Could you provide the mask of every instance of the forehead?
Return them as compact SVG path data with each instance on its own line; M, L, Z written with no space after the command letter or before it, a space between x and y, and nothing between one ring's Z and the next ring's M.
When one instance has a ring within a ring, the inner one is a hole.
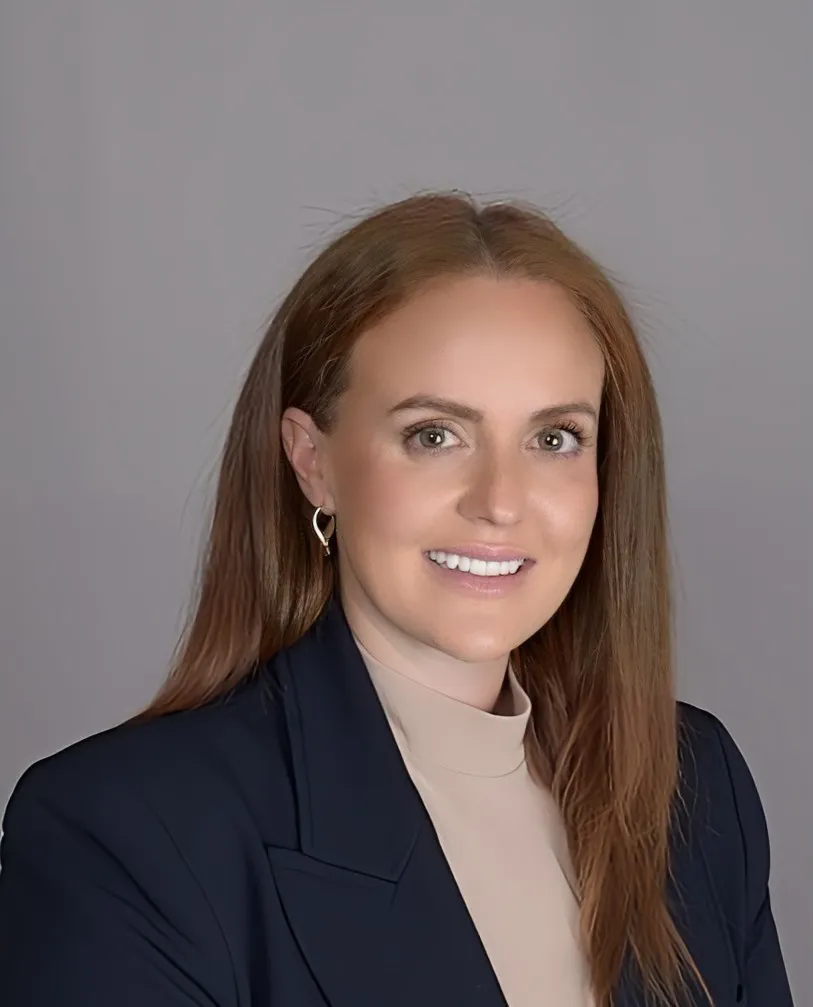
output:
M532 410L566 400L590 399L598 407L604 375L603 355L586 320L561 288L551 283L522 279L475 276L448 280L425 289L360 337L352 353L349 395L374 400L385 406L412 393L439 393L487 409L492 399Z

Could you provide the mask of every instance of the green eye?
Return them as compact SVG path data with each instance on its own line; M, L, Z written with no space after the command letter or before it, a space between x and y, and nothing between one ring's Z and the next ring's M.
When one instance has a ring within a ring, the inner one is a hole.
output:
M418 432L418 440L421 445L427 448L434 448L442 445L444 432L436 428L428 428Z
M577 454L584 443L585 438L580 428L573 426L564 426L546 430L540 435L544 450L552 454L567 455Z
M410 450L428 453L436 453L449 447L448 436L454 433L448 428L436 422L419 426L414 426L404 431L403 438L405 444Z

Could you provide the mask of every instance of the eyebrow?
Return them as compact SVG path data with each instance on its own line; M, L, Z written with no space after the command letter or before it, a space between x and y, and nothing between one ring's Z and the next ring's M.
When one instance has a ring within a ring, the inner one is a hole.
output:
M484 417L483 412L470 406L451 400L426 394L416 394L401 401L388 411L389 415L408 410L428 409L471 422L481 422ZM590 403L583 401L574 401L543 408L533 413L530 419L532 424L548 421L564 414L580 413L588 416L597 423L598 419L597 411Z

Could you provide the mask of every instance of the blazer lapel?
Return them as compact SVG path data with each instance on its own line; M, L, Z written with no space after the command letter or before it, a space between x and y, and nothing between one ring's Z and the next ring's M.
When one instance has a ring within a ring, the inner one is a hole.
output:
M288 724L299 830L299 849L268 848L269 859L286 916L308 964L330 1007L415 1007L463 1007L506 1007L505 999L424 807L410 779L374 689L339 604L334 597L318 622L298 643L279 654L274 664Z

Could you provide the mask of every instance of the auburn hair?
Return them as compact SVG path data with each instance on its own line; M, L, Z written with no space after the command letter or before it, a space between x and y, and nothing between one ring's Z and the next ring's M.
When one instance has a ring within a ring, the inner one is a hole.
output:
M533 701L527 745L530 766L556 799L564 820L580 894L582 935L598 1006L611 1003L613 989L630 960L655 1002L679 1004L690 974L706 989L671 917L666 900L670 829L674 827L679 771L662 433L650 372L623 299L605 272L538 208L515 201L479 205L465 193L422 193L383 207L348 228L315 258L282 302L265 333L240 392L225 445L196 597L164 685L138 720L198 707L223 694L311 628L333 593L338 572L311 531L312 510L283 451L280 430L282 412L293 405L307 412L322 431L329 432L349 379L352 348L358 337L429 283L466 274L520 277L559 284L586 319L606 361L598 444L599 509L588 551L573 587L553 617L511 655L518 676Z

